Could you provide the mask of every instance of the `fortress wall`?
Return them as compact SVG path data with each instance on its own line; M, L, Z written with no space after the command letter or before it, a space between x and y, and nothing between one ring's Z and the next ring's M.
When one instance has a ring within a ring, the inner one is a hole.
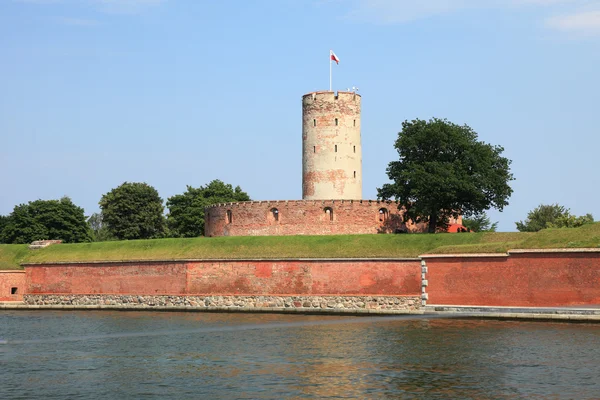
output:
M600 305L600 251L572 250L551 250L519 251L515 250L504 256L481 255L431 256L423 256L427 266L427 281L428 305L462 305L544 307L579 305Z
M26 275L24 271L14 271L9 270L5 271L0 271L0 301L22 301L26 286Z
M305 235L358 234L392 233L397 230L410 231L424 230L425 227L402 223L402 213L397 204L393 202L358 200L302 200L298 201L263 201L232 203L214 205L206 208L205 213L205 236L209 237L218 236L250 236ZM278 211L275 218L274 210Z
M420 261L416 260L265 260L178 261L89 263L43 264L38 265L32 264L26 266L26 294L106 294L151 295L163 294L176 295L361 295L420 295Z
M186 267L184 263L167 261L160 262L78 263L26 265L26 294L55 294L60 293L67 294L185 294L186 286Z

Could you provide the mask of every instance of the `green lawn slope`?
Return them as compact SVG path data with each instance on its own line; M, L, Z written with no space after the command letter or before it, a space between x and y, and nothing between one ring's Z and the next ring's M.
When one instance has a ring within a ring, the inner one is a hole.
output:
M567 229L549 229L534 233L479 233L433 234L365 235L251 237L191 238L104 242L54 245L40 250L28 250L26 245L0 245L0 269L20 269L22 263L65 262L70 261L105 261L171 259L232 259L255 258L347 258L351 257L366 258L393 258L414 257L427 253L492 253L505 252L510 249L600 247L600 222L579 228Z

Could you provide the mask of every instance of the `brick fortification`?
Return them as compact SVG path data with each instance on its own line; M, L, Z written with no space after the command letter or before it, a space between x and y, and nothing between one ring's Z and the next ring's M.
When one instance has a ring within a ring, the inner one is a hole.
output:
M362 200L361 97L353 92L326 92L311 92L302 97L302 186L303 200L260 201L218 204L205 208L205 236L327 235L344 234L367 234L424 231L424 225L405 224L397 203Z
M209 237L218 236L256 236L279 235L323 235L346 234L367 234L403 232L412 232L423 228L412 224L405 224L402 220L401 212L396 203L364 200L300 200L298 201L262 201L218 204L205 208L205 236Z

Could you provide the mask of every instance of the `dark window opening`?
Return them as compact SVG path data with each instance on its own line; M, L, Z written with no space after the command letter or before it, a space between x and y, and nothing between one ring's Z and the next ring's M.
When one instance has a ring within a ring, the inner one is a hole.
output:
M316 146L313 146L313 152L316 153Z
M325 215L328 216L329 220L329 221L333 221L333 209L330 207L325 207L324 210Z
M356 153L356 146L353 146L353 152Z
M355 128L356 124L356 120L353 120L353 125Z
M231 224L232 222L232 212L231 210L227 210L226 213L226 220L227 224Z
M316 119L313 119L313 126L317 127L316 126Z
M271 214L271 215L274 221L279 221L279 212L277 208L273 208L270 210Z
M337 145L335 145L335 152L337 152Z
M11 295L16 295L18 291L18 288L16 287L12 287L11 290Z
M338 126L338 118L335 118L335 125Z
M356 171L354 171L354 178L356 178Z
M384 222L388 219L389 215L389 213L387 209L385 208L381 208L379 211L379 220L380 222Z

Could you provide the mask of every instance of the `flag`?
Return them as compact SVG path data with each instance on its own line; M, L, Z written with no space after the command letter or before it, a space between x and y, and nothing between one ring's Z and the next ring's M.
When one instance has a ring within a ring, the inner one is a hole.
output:
M338 64L339 64L339 59L336 55L331 49L330 52L330 60L337 62L335 63Z

